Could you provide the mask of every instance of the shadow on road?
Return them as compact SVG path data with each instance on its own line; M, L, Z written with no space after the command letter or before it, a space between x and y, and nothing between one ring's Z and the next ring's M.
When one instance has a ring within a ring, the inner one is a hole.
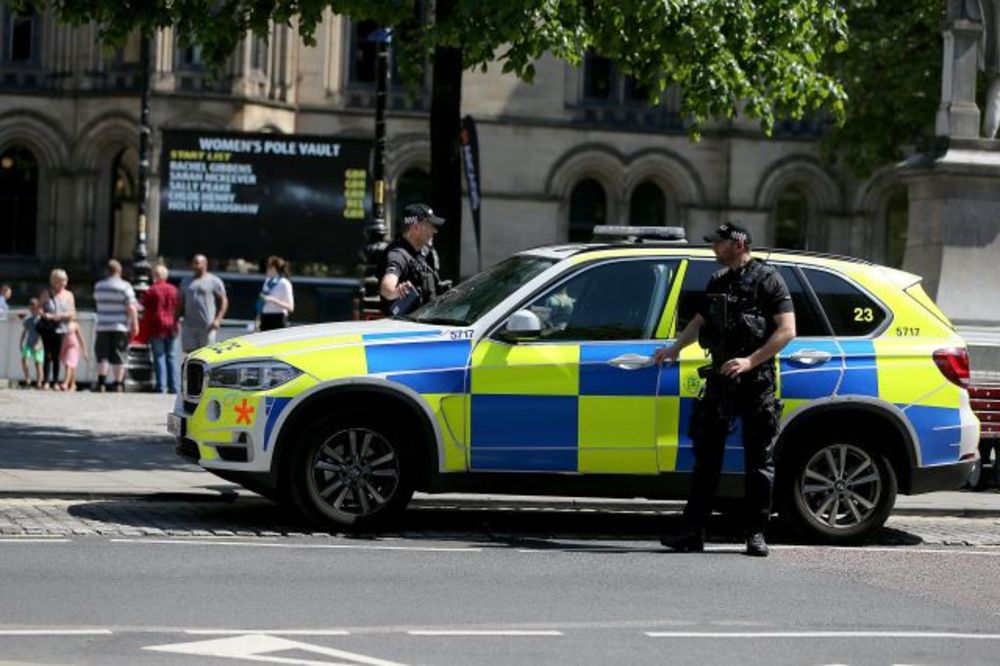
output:
M168 436L137 436L133 434L97 433L64 427L0 423L0 467L9 469L60 471L165 470L193 471L199 468L185 462L174 453L174 441Z
M662 532L681 529L682 525L680 513L644 513L617 511L579 511L573 510L412 507L379 533L346 533L317 529L283 507L262 499L241 497L237 499L223 497L215 500L181 501L132 500L128 499L85 502L68 507L71 516L107 526L109 532L122 528L143 534L240 536L331 535L376 542L386 538L432 540L467 543L471 545L531 549L631 552L636 550L604 542L634 540L652 542L651 547L660 550L657 540ZM740 524L718 515L710 522L709 537L713 543L742 543L743 536ZM919 536L893 529L883 529L867 544L890 545L915 545L923 542ZM767 530L771 543L799 543L795 536L775 521Z

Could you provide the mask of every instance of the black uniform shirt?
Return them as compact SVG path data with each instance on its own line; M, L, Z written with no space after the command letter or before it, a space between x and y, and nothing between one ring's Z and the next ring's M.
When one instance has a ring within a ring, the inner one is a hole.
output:
M794 312L792 300L787 286L780 274L775 268L757 259L751 259L749 263L737 270L726 268L714 273L706 288L705 297L699 300L696 310L708 323L710 316L710 297L714 295L726 295L732 299L742 294L749 294L749 300L765 320L765 330L761 344L769 338L777 328L774 319L775 315ZM761 368L772 364L764 363ZM730 313L735 316L740 313Z
M417 250L404 238L397 238L388 245L378 266L378 279L380 284L385 275L391 274L397 276L399 283L409 282L420 291L420 303L424 304L428 302L435 296L437 279L436 274L426 260L423 254ZM380 304L383 311L387 313L393 301L384 298L380 292Z

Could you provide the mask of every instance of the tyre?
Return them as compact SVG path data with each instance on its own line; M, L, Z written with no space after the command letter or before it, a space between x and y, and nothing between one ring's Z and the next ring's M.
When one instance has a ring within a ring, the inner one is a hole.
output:
M414 471L412 450L394 426L370 413L353 411L337 413L325 418L308 431L299 441L288 470L287 492L295 508L311 521L329 528L350 529L372 529L380 526L403 510L412 496Z
M845 544L859 541L872 534L884 525L894 505L897 492L897 479L892 467L876 446L856 435L826 437L821 441L794 453L779 472L779 504L781 517L798 532L810 540L831 544Z
M984 440L979 442L979 457L965 486L974 490L986 490L996 483L1000 482L1000 455L997 450L997 446L992 442L996 440Z

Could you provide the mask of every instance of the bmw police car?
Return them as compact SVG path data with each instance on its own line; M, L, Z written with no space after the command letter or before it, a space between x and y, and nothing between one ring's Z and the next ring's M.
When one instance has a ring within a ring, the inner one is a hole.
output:
M630 240L547 247L520 253L471 278L405 318L299 327L245 336L198 350L184 363L183 390L168 421L181 455L210 471L272 498L289 501L308 517L334 527L372 526L405 506L415 490L665 498L685 498L694 459L687 427L693 401L703 386L696 369L706 361L697 344L684 350L677 364L657 366L650 357L693 317L694 300L718 266L709 248L684 245L681 230L648 231L629 227ZM798 334L776 360L784 413L776 447L775 504L780 516L811 537L834 543L858 539L883 525L899 492L910 494L960 487L976 458L979 427L965 390L970 368L963 340L921 288L918 276L861 261L811 253L756 249L754 255L773 264L783 275L794 300ZM742 452L737 420L727 444L720 496L742 496Z

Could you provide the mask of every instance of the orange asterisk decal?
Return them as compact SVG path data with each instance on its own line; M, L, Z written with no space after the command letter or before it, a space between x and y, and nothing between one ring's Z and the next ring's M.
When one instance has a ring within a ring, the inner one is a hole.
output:
M238 415L236 422L237 425L244 422L248 425L252 425L252 416L256 410L253 406L247 404L247 399L244 398L241 404L234 407L234 408Z

